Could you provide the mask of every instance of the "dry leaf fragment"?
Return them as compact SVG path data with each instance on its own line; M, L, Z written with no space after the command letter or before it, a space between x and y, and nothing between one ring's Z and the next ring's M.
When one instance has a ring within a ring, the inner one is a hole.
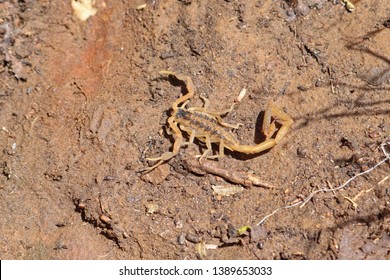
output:
M212 188L215 193L216 194L222 196L229 196L237 194L242 192L244 188L240 186L230 186L218 185L214 185L216 186L212 186Z

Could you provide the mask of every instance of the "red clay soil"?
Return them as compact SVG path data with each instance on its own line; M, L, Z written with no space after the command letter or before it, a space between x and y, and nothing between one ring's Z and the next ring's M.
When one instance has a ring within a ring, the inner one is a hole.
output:
M350 12L338 1L316 0L231 1L175 0L96 1L97 14L83 22L75 16L70 1L11 1L0 1L0 214L0 259L368 259L390 259L390 166L388 160L335 192L318 190L338 187L354 176L370 169L390 152L390 147L382 144L390 140L390 6L388 0L354 0L355 10ZM294 124L283 140L270 150L251 156L226 151L226 157L206 162L225 173L216 174L206 169L198 170L192 165L195 154L201 154L206 146L200 141L180 150L179 155L147 174L139 172L153 164L145 158L158 156L171 149L174 139L167 132L171 105L185 90L174 79L158 74L159 70L170 70L190 76L195 84L195 95L188 106L202 106L201 94L207 96L213 109L222 110L230 107L242 88L248 89L244 99L224 121L244 124L233 132L242 144L255 145L264 140L261 130L262 115L269 101L273 100L294 119ZM255 186L241 188L227 176L253 175L275 188ZM302 201L316 190L317 194L304 204L278 211L258 226L259 222L276 209ZM215 193L217 186L225 187L223 194ZM237 232L247 225L252 228Z

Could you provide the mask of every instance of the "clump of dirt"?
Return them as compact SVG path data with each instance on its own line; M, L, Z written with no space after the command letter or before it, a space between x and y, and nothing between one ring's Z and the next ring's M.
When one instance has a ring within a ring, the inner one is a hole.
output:
M311 0L245 1L119 1L101 0L95 3L96 14L83 21L75 15L70 1L0 1L0 146L0 255L1 259L361 259L389 259L390 221L389 201L390 195L388 145L379 146L390 140L389 63L389 7L386 0L355 1L355 10L349 13L342 1ZM141 172L151 164L146 158L157 157L171 149L174 141L167 123L171 105L185 90L181 85L158 74L159 70L170 70L187 75L194 81L195 95L188 106L202 106L201 94L210 99L210 108L220 111L230 107L243 87L248 94L223 121L244 126L232 131L242 144L255 145L264 140L261 125L266 105L272 100L294 119L294 124L283 140L270 150L250 156L227 150L224 158L200 164L193 157L206 149L200 140L180 151L179 155L147 174ZM365 171L343 188L336 189L352 177ZM302 203L312 192L317 195ZM381 165L371 170L381 160ZM296 203L296 207L284 207Z

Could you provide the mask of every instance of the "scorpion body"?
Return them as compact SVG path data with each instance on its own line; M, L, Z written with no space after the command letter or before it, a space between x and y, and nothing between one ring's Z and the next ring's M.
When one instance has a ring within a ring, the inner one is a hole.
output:
M253 146L241 144L234 135L228 128L238 128L240 124L234 125L226 123L222 120L222 116L226 115L233 110L235 103L228 109L220 112L207 109L209 102L205 97L201 96L204 102L204 107L192 107L186 108L187 103L194 95L194 87L191 78L184 75L169 71L162 71L159 73L170 75L185 83L188 93L177 99L172 105L172 115L168 119L168 123L174 135L175 139L172 152L167 152L156 158L147 158L151 161L158 161L156 164L145 170L149 171L152 170L161 164L169 160L176 155L177 155L181 146L193 143L194 139L198 139L206 144L207 150L200 156L200 160L207 158L216 158L224 156L224 148L235 151L247 154L255 154L271 148L277 144L284 136L290 128L293 122L290 116L277 107L274 102L270 102L264 114L264 117L262 130L266 137L265 141ZM219 155L208 156L212 149L212 143L219 143ZM189 141L185 142L183 140L182 130L189 134ZM276 131L275 121L282 126Z

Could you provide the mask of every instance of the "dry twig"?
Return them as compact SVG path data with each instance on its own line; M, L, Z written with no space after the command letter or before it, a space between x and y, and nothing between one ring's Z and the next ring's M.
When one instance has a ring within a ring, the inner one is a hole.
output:
M262 180L258 177L250 173L231 170L228 170L224 168L219 167L215 162L207 160L203 162L201 162L197 159L193 157L189 157L184 160L185 165L188 170L197 174L203 175L207 173L213 174L223 178L233 183L239 184L243 186L248 187L254 186L267 188L272 189L276 189L278 188L269 183Z

